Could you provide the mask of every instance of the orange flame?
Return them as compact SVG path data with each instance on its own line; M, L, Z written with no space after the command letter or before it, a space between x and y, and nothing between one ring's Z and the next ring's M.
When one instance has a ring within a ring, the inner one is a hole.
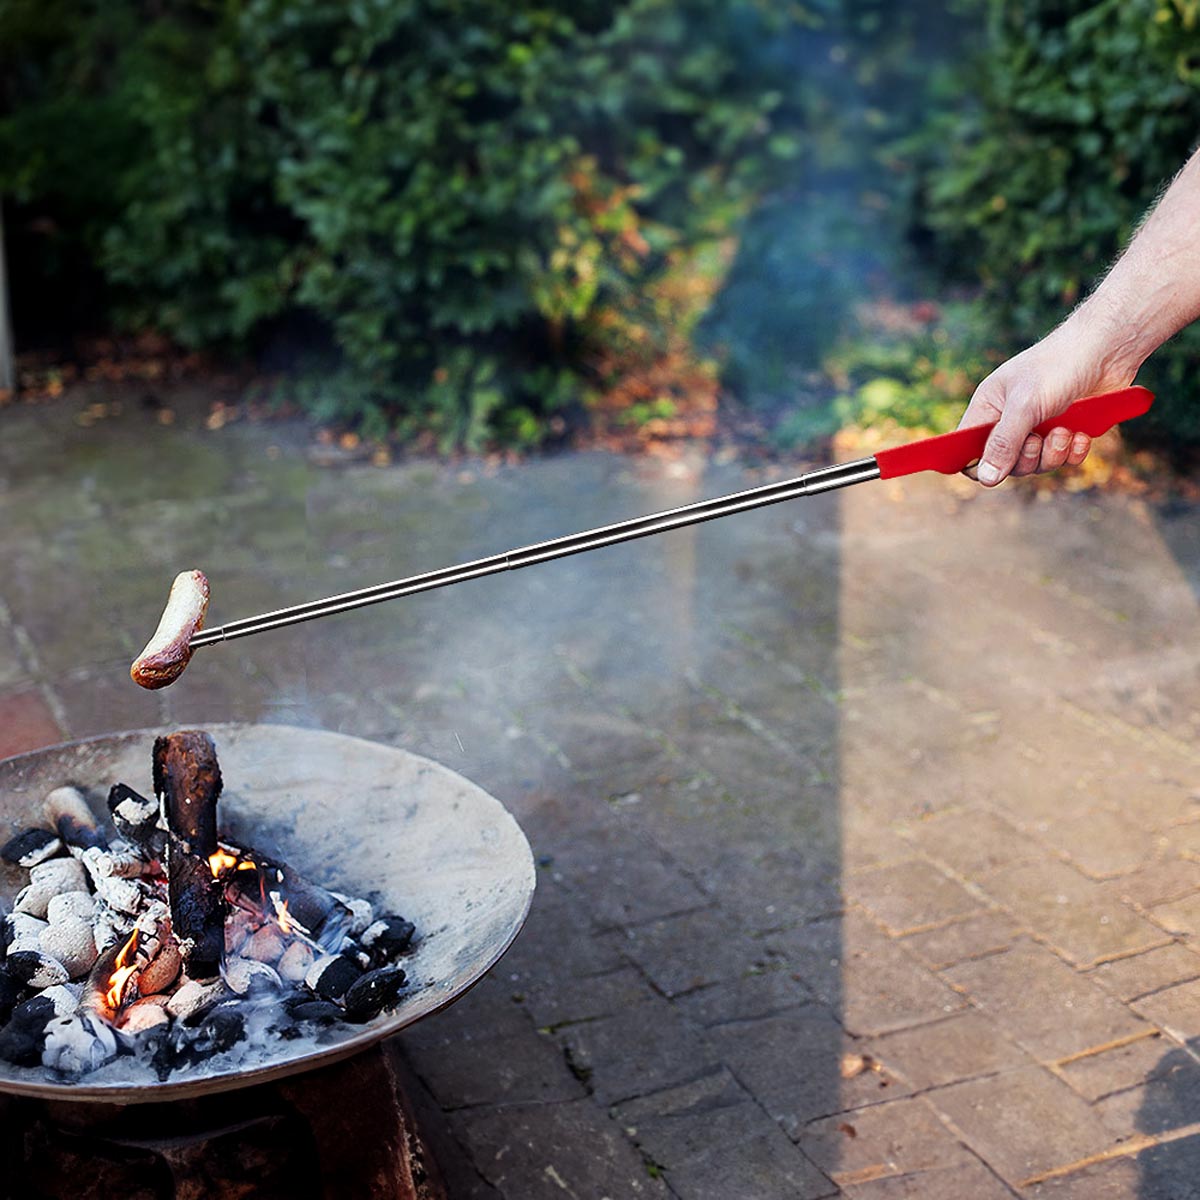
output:
M219 849L207 858L212 873L215 878L220 878L222 873L240 865L237 857L223 850Z
M292 916L288 909L288 901L282 898L279 893L274 891L270 893L270 898L276 914L276 919L282 933L290 935L296 933L306 936L310 934L309 930Z
M127 965L128 961L136 952L138 940L138 931L135 927L134 932L118 954L114 964L114 970L109 980L110 987L105 994L105 1001L111 1010L116 1011L120 1006L127 981L138 970L136 965Z

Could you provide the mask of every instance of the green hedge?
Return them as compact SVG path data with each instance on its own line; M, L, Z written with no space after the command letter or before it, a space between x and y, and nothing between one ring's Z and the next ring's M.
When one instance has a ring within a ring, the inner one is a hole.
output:
M980 305L998 343L1011 350L1046 333L1096 283L1148 208L1200 139L1200 3L1192 0L995 0L978 6L987 17L986 45L958 76L958 101L902 149L902 159L915 151L920 168L915 214L934 233L935 256L949 277L978 282L984 290ZM1200 333L1192 329L1154 356L1141 378L1161 393L1153 415L1161 434L1175 441L1200 442L1200 410L1193 381L1200 366Z
M289 346L308 380L307 400L321 417L358 420L368 432L432 430L443 445L535 439L546 416L586 391L592 365L622 340L653 344L681 315L652 304L653 284L691 248L721 238L794 153L801 82L782 49L811 13L765 0L538 0L530 5L461 0L119 0L101 4L11 0L0 9L0 65L7 77L0 127L0 184L25 220L50 217L66 287L82 261L100 270L111 315L129 327L152 325L191 347ZM39 265L54 266L48 243Z

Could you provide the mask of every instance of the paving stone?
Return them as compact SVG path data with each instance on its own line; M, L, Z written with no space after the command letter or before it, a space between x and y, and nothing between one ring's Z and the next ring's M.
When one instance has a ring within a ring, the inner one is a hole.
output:
M969 1011L928 1025L888 1035L873 1042L873 1049L884 1066L896 1070L916 1091L976 1077L1020 1068L1030 1064L1029 1056L1014 1044L987 1016Z
M1186 1132L1200 1132L1200 1065L1192 1055L1162 1038L1157 1045L1158 1057L1145 1065L1144 1075L1131 1086L1098 1099L1094 1110L1114 1135L1121 1140L1147 1135L1158 1137Z
M657 998L612 1016L563 1027L558 1036L572 1066L602 1104L610 1105L684 1082L712 1070L718 1063L698 1034L691 1030L667 1001Z
M1144 869L1111 881L1106 886L1110 892L1123 901L1144 910L1158 905L1180 900L1191 893L1200 891L1200 863L1180 858L1169 858L1152 864Z
M1194 893L1182 899L1154 906L1149 914L1155 922L1169 933L1179 935L1194 936L1200 933L1200 893Z
M1200 977L1200 956L1183 944L1177 942L1138 955L1101 964L1088 974L1121 1000L1129 1001L1170 986Z
M1144 1191L1141 1167L1135 1158L1121 1157L1083 1168L1067 1175L1049 1179L1019 1193L1030 1200L1194 1200L1183 1192Z
M1200 980L1192 980L1151 994L1133 1002L1133 1010L1182 1041L1200 1036Z
M979 902L959 884L926 860L917 859L860 873L847 880L845 887L849 897L872 914L895 936L942 924L954 918L973 913L980 907Z
M1167 940L1159 928L1107 895L1101 885L1083 877L1073 868L1059 861L1048 860L1009 867L979 881L981 887L1077 965L1083 966L1161 944Z
M1110 1133L1089 1106L1058 1079L1041 1067L1034 1066L999 1076L951 1085L928 1094L928 1101L962 1134L968 1146L1014 1188L1024 1180L1107 1149L1114 1142Z
M632 967L623 967L611 972L577 978L560 978L551 986L536 988L532 994L521 993L527 1009L538 1026L553 1030L568 1025L612 1015L653 999L654 993L640 972ZM519 989L523 984L524 977L518 973L512 984Z
M35 689L27 688L0 694L0 758L18 754L62 741L64 735L41 693Z
M676 1005L694 1024L703 1027L739 1020L750 1020L775 1015L811 1002L813 996L797 975L777 961L767 968L730 981L699 989L677 998Z
M1041 1060L1058 1059L1143 1031L1144 1023L1086 976L1079 975L1044 947L1020 942L1010 951L959 965L945 972L946 978L966 993L1016 1041Z
M584 831L555 854L555 872L580 901L598 928L620 927L711 905L711 899L699 891L681 871L667 862L661 852L625 828Z
M766 938L768 948L778 951L819 1000L837 1008L842 1022L851 1034L867 1036L927 1022L937 1016L963 1008L964 1001L859 912L847 912L843 918L816 922Z
M501 981L486 978L470 995L448 1009L406 1030L402 1037L405 1056L439 1103L446 1109L504 1102L542 1102L572 1100L584 1095L584 1087L573 1074L554 1040L537 1032L527 1014L504 991Z
M803 1200L835 1194L834 1186L789 1139L724 1068L698 1080L621 1105L613 1115L653 1162L663 1167L672 1192L689 1200L722 1200L731 1195L755 1196L756 1200Z
M746 936L738 926L717 908L710 907L699 911L642 924L612 936L622 952L635 963L662 994L672 997L725 980L734 979L765 968L772 959L766 947Z
M1039 824L1037 834L1048 844L1069 857L1076 867L1090 877L1101 879L1130 873L1154 857L1158 841L1152 832L1122 813L1109 811L1091 811L1057 820L1053 819Z
M644 1161L614 1123L590 1102L586 1100L568 1104L507 1106L468 1110L454 1117L454 1131L470 1152L479 1171L507 1200L562 1200L563 1195L599 1200L636 1200L668 1197L666 1183L650 1174Z
M1152 1076L1172 1045L1156 1034L1099 1053L1059 1064L1059 1072L1069 1085L1086 1100L1094 1102L1109 1094L1137 1086Z
M963 1146L942 1124L921 1098L908 1098L863 1109L841 1113L806 1125L798 1134L799 1146L837 1183L843 1187L887 1174L900 1175L962 1165L970 1161L970 1156Z
M883 1101L908 1090L887 1072L867 1071L843 1078L844 1055L859 1055L871 1045L848 1038L828 1010L815 1004L772 1017L717 1025L706 1031L706 1040L720 1060L791 1137L808 1121L852 1106Z
M964 877L971 878L1023 861L1040 856L1041 852L1036 842L1020 832L1011 824L991 812L971 810L943 814L911 825L909 836L924 852L948 865Z
M939 928L907 936L903 940L903 946L930 967L938 971L966 960L998 952L1011 946L1020 933L1019 928L1007 914L996 910L985 910L979 915L956 921Z
M886 1177L859 1185L852 1185L845 1188L843 1193L847 1200L1011 1200L1016 1194L983 1164L976 1161L957 1164L951 1168L937 1169L907 1175Z

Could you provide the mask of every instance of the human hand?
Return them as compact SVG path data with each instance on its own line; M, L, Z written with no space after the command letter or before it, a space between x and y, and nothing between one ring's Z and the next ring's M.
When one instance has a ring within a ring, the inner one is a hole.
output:
M1044 438L1030 431L1042 422L1063 413L1076 399L1129 386L1137 371L1119 363L1097 346L1087 330L1067 322L1041 341L1001 365L979 384L960 422L960 428L995 423L978 465L966 472L985 486L994 487L1010 475L1022 476L1082 463L1090 450L1091 440L1088 435L1054 427Z

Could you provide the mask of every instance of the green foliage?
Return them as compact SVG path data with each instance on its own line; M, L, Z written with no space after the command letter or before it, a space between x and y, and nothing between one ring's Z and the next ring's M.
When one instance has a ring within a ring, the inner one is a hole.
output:
M951 108L901 151L917 158L922 186L916 197L945 270L982 286L981 311L988 314L996 341L1012 350L1044 334L1097 282L1140 218L1191 151L1200 128L1200 6L1195 0L989 0L986 47L959 75L958 95L975 97L972 104ZM1200 415L1187 385L1200 365L1200 335L1192 331L1156 354L1142 378L1161 393L1153 416L1174 440L1200 441Z
M166 0L118 0L73 10L61 0L44 23L31 0L12 0L0 12L1 65L32 62L0 116L0 188L17 196L27 213L51 212L72 228L110 286L113 311L128 326L155 325L190 347L283 346L307 381L302 396L321 416L434 434L443 446L534 439L546 415L578 399L590 365L633 329L641 343L662 338L675 315L643 300L675 255L720 238L791 153L798 80L778 47L804 13L760 0L547 0L511 5L484 0Z
M825 368L838 389L832 400L792 412L775 431L776 440L787 447L830 435L846 424L870 426L892 423L937 434L955 429L976 383L997 363L989 347L990 331L977 304L956 301L937 311L926 305L889 309L890 321L867 320L865 329L844 337L825 358Z

